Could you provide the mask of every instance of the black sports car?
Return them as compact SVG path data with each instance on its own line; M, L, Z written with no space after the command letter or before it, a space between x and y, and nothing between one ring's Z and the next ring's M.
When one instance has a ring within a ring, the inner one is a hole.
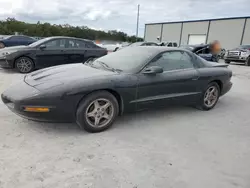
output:
M67 37L50 37L48 38L42 39L27 46L20 46L5 48L0 51L0 67L5 68L16 68L19 72L24 73L28 73L34 70L34 69L38 69L56 65L65 64L85 62L87 59L92 58L100 57L107 54L107 50L96 45L91 41L82 39Z
M118 115L129 112L155 107L166 106L172 103L177 104L189 105L192 104L204 110L210 110L215 106L219 98L230 90L232 85L231 81L232 71L227 68L227 64L220 64L206 61L189 51L178 48L156 47L131 47L110 54L84 64L77 64L57 66L36 71L25 76L24 80L18 84L7 89L1 96L4 103L15 113L29 119L41 121L77 122L79 126L90 132L97 132L102 131L110 127Z
M7 47L16 46L24 45L28 45L32 43L36 42L36 39L33 38L28 36L20 35L11 35L9 36L5 36L1 38L0 39L0 49Z

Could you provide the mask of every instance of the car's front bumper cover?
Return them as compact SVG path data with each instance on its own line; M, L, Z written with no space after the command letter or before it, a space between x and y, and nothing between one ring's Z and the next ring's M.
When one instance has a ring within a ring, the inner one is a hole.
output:
M38 121L49 122L75 122L75 109L71 103L70 105L70 101L66 100L65 101L57 97L53 98L40 95L38 90L30 86L24 82L20 82L18 86L14 87L14 86L5 91L1 96L3 103L13 112L18 115L27 119ZM49 108L49 112L28 112L23 109L26 107L45 107ZM31 94L36 97L26 97Z
M12 68L13 66L12 62L11 62L8 60L4 58L0 58L0 67L3 68Z

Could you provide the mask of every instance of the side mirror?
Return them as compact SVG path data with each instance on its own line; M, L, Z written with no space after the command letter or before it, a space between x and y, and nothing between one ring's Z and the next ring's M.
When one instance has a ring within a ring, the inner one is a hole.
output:
M163 68L158 66L150 66L152 67L147 67L143 72L143 74L156 74L163 73Z
M45 46L44 44L39 47L41 50L42 50L46 48L46 44Z

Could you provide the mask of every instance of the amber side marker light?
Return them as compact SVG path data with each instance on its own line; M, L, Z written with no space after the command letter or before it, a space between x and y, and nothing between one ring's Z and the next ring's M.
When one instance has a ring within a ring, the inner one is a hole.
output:
M43 107L24 107L24 111L29 112L48 112L51 110L49 108Z

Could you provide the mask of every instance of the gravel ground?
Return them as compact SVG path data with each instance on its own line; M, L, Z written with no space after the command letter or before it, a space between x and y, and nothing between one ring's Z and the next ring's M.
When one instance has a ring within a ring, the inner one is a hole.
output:
M0 188L98 188L181 188L250 188L250 120L249 116L250 106L250 67L236 65L229 65L234 73L233 79L234 86L228 94L222 97L213 111L205 112L187 107L177 107L157 111L145 112L120 117L112 128L105 132L96 134L91 134L81 131L73 124L53 124L32 122L21 118L13 114L0 101ZM22 79L22 75L10 71L0 70L0 92L17 80Z

